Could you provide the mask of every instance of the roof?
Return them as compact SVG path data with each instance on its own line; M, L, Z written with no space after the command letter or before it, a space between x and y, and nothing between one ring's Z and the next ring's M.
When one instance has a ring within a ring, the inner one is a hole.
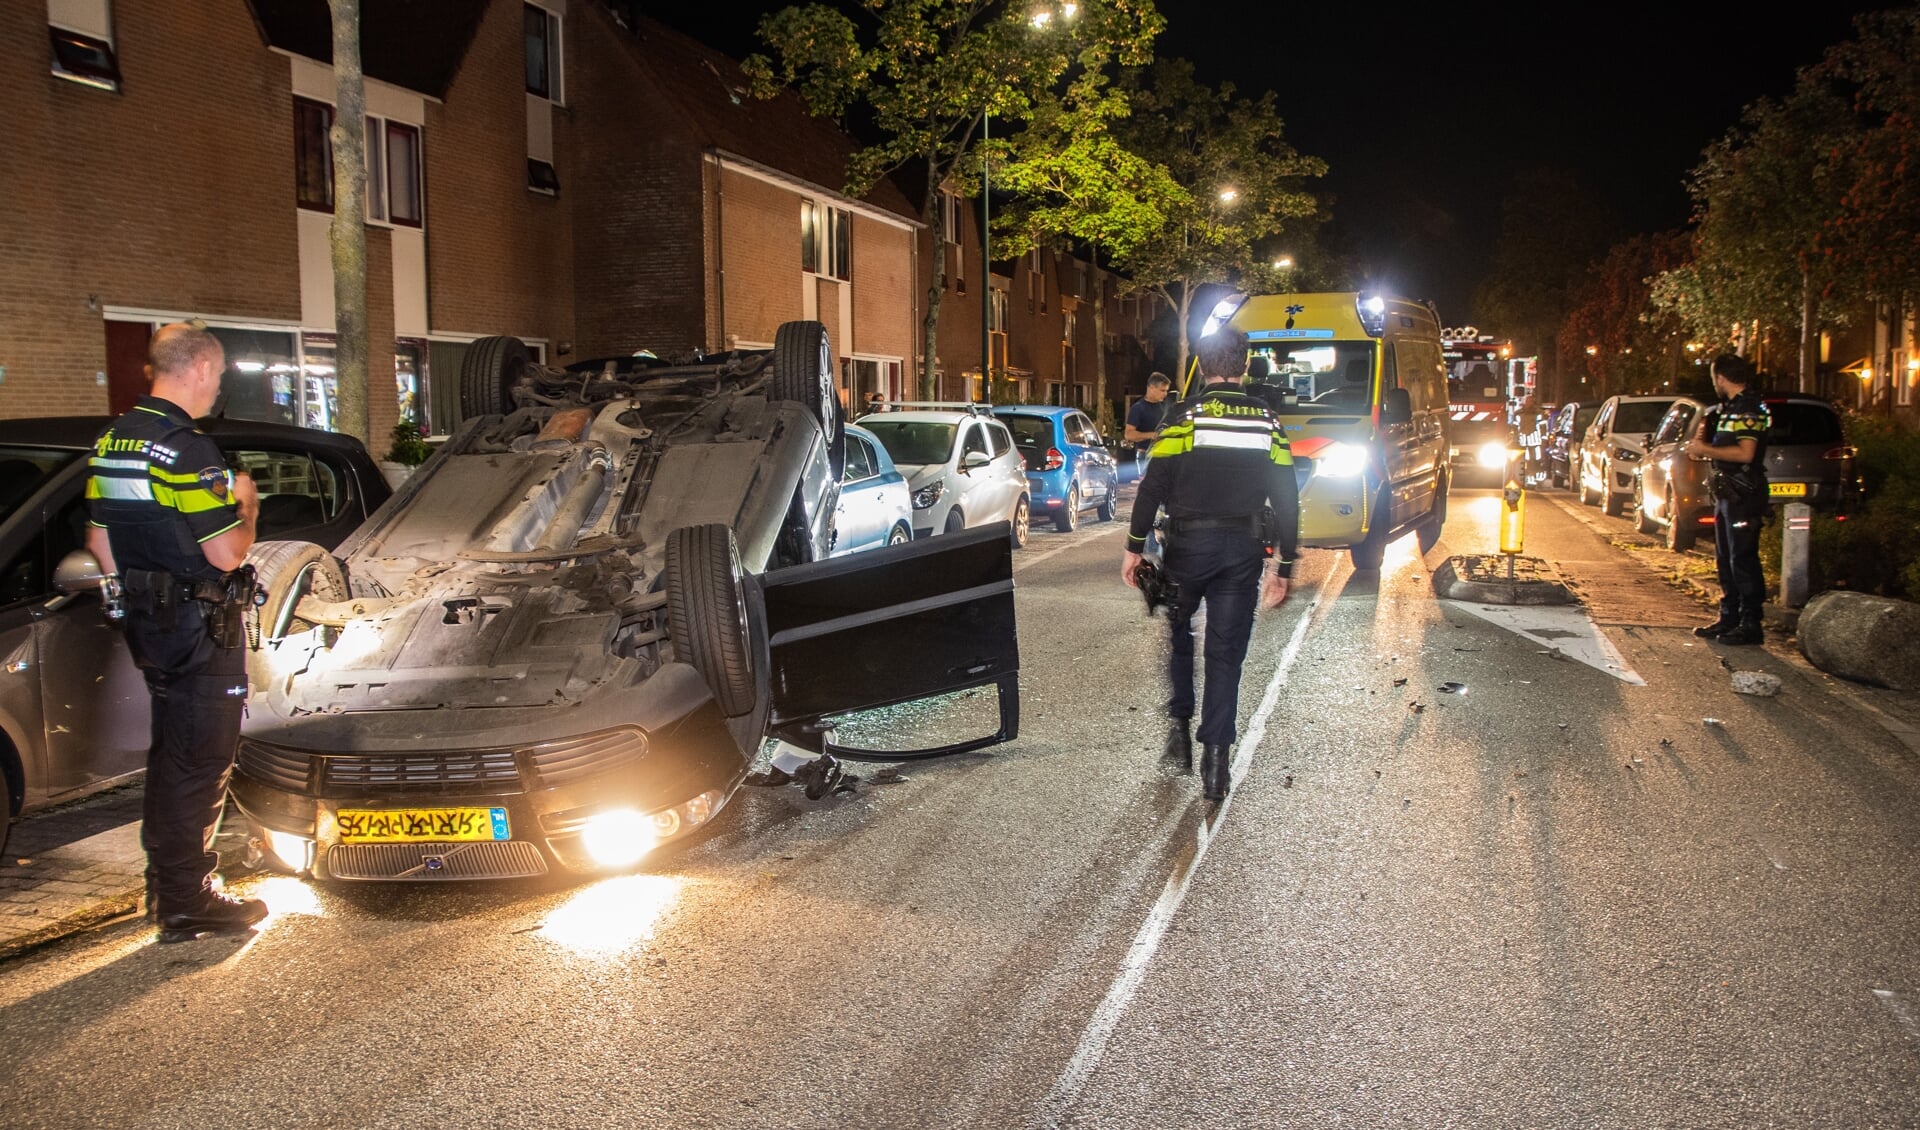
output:
M439 99L444 99L488 6L489 0L362 0L362 63L365 76ZM267 45L331 65L332 36L329 0L248 0L257 25Z
M651 87L654 103L675 112L688 134L703 148L723 156L736 156L844 196L848 160L859 146L830 120L811 115L798 95L786 90L765 101L752 96L746 75L735 60L675 30L643 16L634 15L630 31L596 3L578 6L596 13L599 28L580 32L615 37L638 64L641 80ZM885 177L859 200L916 223L923 218L897 182Z

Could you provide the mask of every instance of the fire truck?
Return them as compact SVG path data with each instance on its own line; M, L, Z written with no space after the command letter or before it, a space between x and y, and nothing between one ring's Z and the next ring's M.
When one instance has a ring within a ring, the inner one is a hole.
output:
M1442 329L1443 359L1447 370L1450 460L1456 482L1474 478L1500 483L1506 480L1510 461L1518 456L1520 449L1513 419L1513 393L1508 371L1513 350L1511 343L1481 333L1473 326Z

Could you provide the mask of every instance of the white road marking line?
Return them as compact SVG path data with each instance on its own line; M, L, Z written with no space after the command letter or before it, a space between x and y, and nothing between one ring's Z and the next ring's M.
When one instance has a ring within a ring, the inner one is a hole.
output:
M1915 1011L1906 998L1905 994L1891 990L1877 988L1870 991L1892 1014L1911 1037L1920 1043L1920 1018L1916 1017Z
M1020 551L1016 557L1014 568L1016 572L1070 549L1097 541L1111 533L1118 532L1126 528L1116 522L1108 524L1113 528L1088 536L1076 537L1069 535L1058 535L1072 539L1064 543L1030 555L1026 550ZM1114 572L1118 572L1117 562Z
M1232 804L1233 790L1197 828L1189 856L1170 875L1158 899L1133 940L1110 988L1084 1030L1073 1056L1043 1101L1042 1118L1047 1126L1057 1125L1102 1059L1110 1039L1143 978L1163 936L1183 902L1190 883ZM1314 606L1309 606L1296 626L1241 743L1233 767L1236 785L1243 778L1253 752L1263 737L1267 720L1279 702L1279 694L1296 659L1313 618Z
M1633 685L1645 685L1645 681L1630 666L1601 629L1594 625L1582 606L1561 606L1487 605L1463 600L1442 600L1441 604L1454 607L1515 633L1526 639Z

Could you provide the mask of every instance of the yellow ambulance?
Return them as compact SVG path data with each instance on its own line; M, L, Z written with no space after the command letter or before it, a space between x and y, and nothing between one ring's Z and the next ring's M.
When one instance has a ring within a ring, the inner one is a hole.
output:
M1300 545L1348 549L1356 569L1379 569L1388 542L1415 530L1422 552L1434 547L1445 519L1449 481L1448 396L1438 314L1430 303L1355 292L1232 296L1215 306L1206 328L1227 323L1247 333L1254 360L1248 392L1265 397L1281 420L1290 440L1300 492Z

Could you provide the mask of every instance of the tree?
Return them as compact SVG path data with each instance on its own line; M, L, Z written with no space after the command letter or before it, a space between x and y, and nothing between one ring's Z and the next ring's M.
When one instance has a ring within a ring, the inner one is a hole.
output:
M329 229L335 297L335 381L337 396L335 430L371 443L368 413L369 361L367 301L367 259L364 223L366 183L365 150L365 87L361 60L359 0L331 0L336 106L330 134L335 183L334 215Z
M1562 169L1538 168L1521 172L1503 206L1502 226L1491 277L1479 287L1474 300L1474 321L1513 339L1518 354L1556 358L1557 335L1571 306L1569 292L1607 250L1618 230L1605 203L1577 176ZM1566 399L1557 373L1548 373L1547 382L1556 389L1555 399Z
M1557 335L1559 372L1584 372L1599 398L1612 393L1654 393L1675 388L1689 377L1688 329L1675 311L1654 306L1651 298L1654 278L1681 267L1689 258L1691 241L1684 232L1634 236L1616 245L1571 291L1572 306Z
M1130 112L1125 94L1112 86L1103 71L1084 71L1074 78L1062 96L1039 102L997 179L1015 198L997 217L996 245L1012 258L1044 245L1086 247L1094 263L1092 300L1096 346L1096 404L1103 433L1112 429L1112 406L1107 382L1106 331L1107 276L1101 260L1128 262L1155 233L1164 229L1170 213L1189 199L1167 170L1122 147L1110 127Z
M1231 83L1212 90L1196 80L1191 62L1162 59L1149 70L1130 71L1125 89L1135 112L1113 126L1120 147L1164 171L1183 195L1165 200L1165 222L1142 237L1117 263L1130 275L1132 288L1153 292L1178 313L1178 373L1184 378L1190 353L1191 313L1196 290L1204 283L1223 283L1246 289L1270 289L1278 283L1269 244L1292 224L1318 218L1321 204L1305 183L1326 173L1325 161L1298 153L1285 141L1275 95L1270 90L1257 99L1238 98Z
M925 176L922 212L931 227L933 258L923 327L924 353L919 392L924 399L936 396L938 326L945 289L945 210L936 206L943 190L971 196L979 190L980 141L988 114L1004 139L1026 121L1034 104L1073 67L1097 71L1113 63L1142 63L1164 22L1149 0L1084 0L1079 4L1037 8L1004 0L856 0L857 19L825 3L790 7L763 18L758 31L774 57L754 55L743 63L759 96L770 97L782 87L795 89L814 113L839 118L856 109L869 121L877 139L852 155L845 191L861 196L883 177L908 167ZM1007 142L997 139L984 156L1006 152Z
M1920 6L1866 14L1856 19L1856 37L1829 50L1818 66L1801 78L1803 83L1831 83L1837 97L1846 97L1853 131L1833 139L1836 149L1844 145L1848 161L1833 161L1832 173L1839 184L1836 205L1817 242L1821 250L1856 274L1865 290L1879 298L1920 292Z

